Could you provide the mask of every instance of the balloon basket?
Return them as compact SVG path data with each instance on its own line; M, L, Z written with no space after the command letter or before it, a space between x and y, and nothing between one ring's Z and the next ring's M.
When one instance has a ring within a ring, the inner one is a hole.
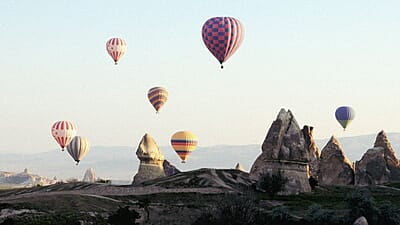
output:
M182 160L181 163L186 163L186 161L184 160Z

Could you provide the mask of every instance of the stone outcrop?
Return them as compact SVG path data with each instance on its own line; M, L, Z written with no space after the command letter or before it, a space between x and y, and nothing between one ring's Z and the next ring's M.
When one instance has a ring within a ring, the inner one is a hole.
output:
M354 225L368 225L368 223L367 219L363 216L359 217L353 224Z
M30 187L38 185L43 186L49 185L53 184L57 182L57 180L54 180L39 176L40 175L31 174L29 170L26 167L23 172L18 173L10 172L6 172L0 171L0 184L4 184L15 185L15 187Z
M85 182L91 183L95 183L97 179L95 172L93 168L88 168L85 173L82 181Z
M309 184L309 176L310 174L309 165L311 161L318 160L319 153L312 135L313 127L305 126L301 130L290 109L289 111L281 109L276 119L272 124L269 130L262 146L262 153L256 160L253 165L250 172L250 177L253 181L257 181L261 177L267 174L272 174L280 171L282 175L288 179L284 189L280 194L296 194L302 192L310 192L311 188Z
M318 146L315 141L313 135L313 127L308 126L304 126L302 130L303 135L305 139L305 144L308 149L310 159L309 166L309 175L317 179L319 167L319 162L320 152Z
M178 169L168 161L166 160L164 160L163 165L164 172L166 176L172 176L176 174L182 172Z
M240 171L245 172L245 171L243 167L240 163L237 163L235 167L235 169Z
M318 183L324 185L354 185L354 170L352 164L345 154L338 140L334 137L333 135L329 141L323 149L321 153L318 177Z
M363 156L361 160L356 162L355 179L356 185L373 185L382 184L390 182L400 182L400 171L399 162L385 132L381 131L377 136L375 143L373 148L369 149Z
M134 177L133 184L139 184L145 181L150 180L161 177L164 177L165 175L163 167L164 157L155 141L149 134L145 134L139 144L136 154L140 162L139 168L137 173Z

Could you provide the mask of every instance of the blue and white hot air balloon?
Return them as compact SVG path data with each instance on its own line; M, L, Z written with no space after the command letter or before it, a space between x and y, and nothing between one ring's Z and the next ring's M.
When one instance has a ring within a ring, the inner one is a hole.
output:
M345 130L350 123L351 123L355 116L355 112L354 109L349 106L342 106L338 108L337 107L335 114L335 116L337 120Z

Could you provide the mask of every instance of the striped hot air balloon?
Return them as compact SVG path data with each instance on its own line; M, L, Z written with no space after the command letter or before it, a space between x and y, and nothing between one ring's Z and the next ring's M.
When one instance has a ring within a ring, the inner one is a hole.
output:
M185 161L191 153L193 151L194 151L198 143L197 137L191 132L189 131L179 131L174 134L171 138L171 144L174 149L178 155L182 160L182 163L185 163Z
M61 147L63 152L64 150L64 149L71 141L75 136L76 134L76 129L74 125L71 122L67 121L58 121L53 124L51 131L54 138Z
M345 130L350 123L351 123L355 116L355 112L354 109L348 106L342 106L338 108L337 107L335 114L335 116L337 120L344 129Z
M244 36L244 29L242 25L239 20L232 17L213 17L206 21L202 28L202 35L203 41L209 50L216 58L220 63L223 69L223 63L231 57L240 46L243 40Z
M85 137L77 136L73 138L71 142L67 147L68 152L71 156L76 162L76 165L80 164L79 163L85 156L88 152L90 147L88 139Z
M115 65L117 65L120 58L125 54L127 46L126 42L123 39L119 38L112 38L108 40L106 44L106 48L109 55L111 56L115 63Z
M166 102L168 98L168 93L166 89L162 87L152 87L148 92L148 98L153 107L155 108L156 112L157 114L161 108Z

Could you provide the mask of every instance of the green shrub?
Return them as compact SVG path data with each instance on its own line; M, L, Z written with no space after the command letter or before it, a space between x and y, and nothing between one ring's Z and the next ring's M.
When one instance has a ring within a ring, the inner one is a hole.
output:
M136 223L136 220L140 218L140 215L134 210L130 210L128 205L124 207L119 207L119 209L113 214L109 216L108 221L111 225L139 225L139 223Z
M371 194L371 192L367 189L360 189L351 192L346 196L345 200L348 207L350 211L348 217L350 221L354 221L358 218L362 216L364 216L367 220L370 225L378 225L379 210L374 199Z
M284 190L285 185L288 181L288 179L282 175L281 171L277 171L279 172L272 174L268 173L264 175L259 179L257 183L257 187L264 191L269 195L272 200L276 194Z
M380 214L379 212L379 220L378 224L393 225L400 225L400 213L399 209L394 206L390 201L383 201L379 207Z

